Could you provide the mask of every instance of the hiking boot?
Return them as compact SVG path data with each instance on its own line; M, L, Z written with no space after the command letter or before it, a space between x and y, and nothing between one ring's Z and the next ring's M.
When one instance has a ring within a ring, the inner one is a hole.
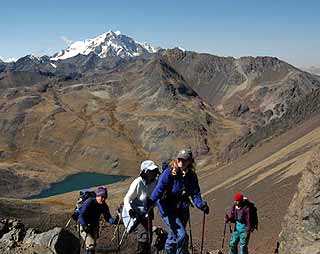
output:
M150 254L150 247L148 243L146 242L139 242L138 240L138 245L137 247L136 254Z
M168 249L165 249L165 254L174 254L177 252L173 249L172 248Z

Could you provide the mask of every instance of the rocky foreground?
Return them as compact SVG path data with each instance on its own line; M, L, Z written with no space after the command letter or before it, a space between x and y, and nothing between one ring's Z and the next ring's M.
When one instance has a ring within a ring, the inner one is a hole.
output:
M24 224L17 220L3 219L0 222L0 253L12 253L19 254L17 253L32 254L36 253L47 254L74 254L79 253L79 241L74 235L67 231L61 228L57 227L51 230L41 233L32 228L26 228Z
M286 215L283 229L280 235L280 248L279 253L286 254L320 254L320 156L319 149L305 169L297 191L289 207L287 215Z

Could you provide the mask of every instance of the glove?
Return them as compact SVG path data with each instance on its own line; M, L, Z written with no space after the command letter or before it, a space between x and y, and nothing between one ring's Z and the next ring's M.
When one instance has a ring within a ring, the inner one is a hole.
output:
M229 218L228 214L226 214L226 216L224 218L224 222L227 223L228 223L230 219Z
M82 228L84 232L88 234L89 232L90 234L90 227L87 225L83 225Z
M120 217L118 213L115 217L114 222L114 224L118 224L120 219Z
M209 214L209 207L205 201L204 204L201 209L205 214Z
M71 216L72 219L76 221L78 220L78 215L75 211Z
M128 213L130 214L128 215L132 218L135 218L136 214L136 212L132 209L130 209Z

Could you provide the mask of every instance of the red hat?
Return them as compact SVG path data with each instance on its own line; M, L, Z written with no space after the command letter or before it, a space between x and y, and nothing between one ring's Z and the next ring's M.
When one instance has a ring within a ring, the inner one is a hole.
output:
M244 196L243 195L243 194L239 192L240 193L236 193L234 196L234 201L243 201Z

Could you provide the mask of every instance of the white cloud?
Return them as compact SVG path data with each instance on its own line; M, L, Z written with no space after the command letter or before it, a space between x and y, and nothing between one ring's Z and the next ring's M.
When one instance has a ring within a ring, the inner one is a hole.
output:
M70 46L73 42L73 41L69 39L65 36L61 36L60 38L65 42L67 46Z

